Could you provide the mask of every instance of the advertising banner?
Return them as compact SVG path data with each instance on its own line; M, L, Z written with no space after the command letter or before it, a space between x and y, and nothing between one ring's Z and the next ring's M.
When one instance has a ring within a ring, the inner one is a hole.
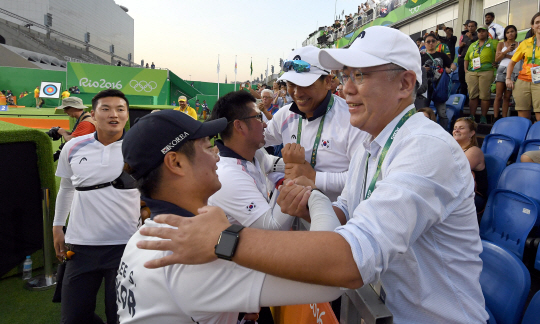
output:
M159 96L167 78L167 70L161 70L127 67L100 65L68 62L67 69L67 81L68 87L74 86L78 86L81 92L90 93L97 93L108 88L121 90L125 95L152 96Z

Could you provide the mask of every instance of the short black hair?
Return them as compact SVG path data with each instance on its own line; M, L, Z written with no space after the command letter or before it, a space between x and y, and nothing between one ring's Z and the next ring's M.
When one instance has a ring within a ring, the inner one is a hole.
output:
M250 103L256 103L255 97L246 91L240 90L239 91L231 92L218 99L218 100L214 106L211 114L209 120L215 120L224 117L227 119L228 123L227 127L220 133L221 139L229 139L232 133L234 126L232 122L238 119L248 117L250 110L247 105Z
M468 24L473 23L474 23L475 27L479 26L478 25L476 21L472 20L468 22L470 23Z
M487 16L492 16L490 17L495 18L495 14L493 12L489 12L485 14L485 18Z
M416 39L416 42L420 41L421 42L425 39L422 37L420 37Z
M141 195L146 197L151 198L156 192L162 179L162 169L163 163L159 163L161 164L155 168L144 176L137 180L137 187L140 191ZM195 140L189 140L182 145L181 145L179 149L175 151L184 154L192 164L195 159ZM130 166L126 163L124 166L124 170L129 174L133 172Z
M509 25L505 27L503 35L504 35L503 38L504 36L504 41L507 41L507 38L506 34L509 29L514 29L516 33L516 38L517 36L517 28L513 25Z
M439 39L438 35L432 32L431 32L424 37L424 41L427 40L428 37L432 37L436 40L440 40Z
M449 30L453 32L453 28L451 27L446 27L445 31L446 30Z
M128 110L129 108L129 102L124 93L119 90L113 89L109 89L101 91L92 98L92 110L95 110L99 99L109 97L118 97L124 100L125 100Z

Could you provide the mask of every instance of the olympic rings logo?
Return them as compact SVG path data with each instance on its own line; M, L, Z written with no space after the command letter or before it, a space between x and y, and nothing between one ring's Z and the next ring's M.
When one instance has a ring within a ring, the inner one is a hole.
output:
M410 13L413 14L418 12L420 8L420 6L415 6L417 7L409 8Z
M135 91L139 92L143 91L148 92L150 92L157 88L157 82L153 81L148 82L143 80L139 81L135 80L131 80L129 84Z

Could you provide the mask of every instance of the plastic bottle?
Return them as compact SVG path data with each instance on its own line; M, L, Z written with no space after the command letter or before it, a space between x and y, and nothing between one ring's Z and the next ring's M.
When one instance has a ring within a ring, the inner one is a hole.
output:
M22 279L24 280L28 280L31 279L32 275L32 263L31 256L26 256L26 260L24 261L23 268L23 275Z

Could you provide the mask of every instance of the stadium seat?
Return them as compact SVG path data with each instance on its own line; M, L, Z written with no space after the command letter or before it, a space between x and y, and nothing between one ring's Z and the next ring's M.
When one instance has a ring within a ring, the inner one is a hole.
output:
M490 133L485 138L482 146L482 150L484 153L498 155L504 159L508 148L506 147L513 142L509 139L514 139L514 147L511 156L517 154L521 144L525 139L528 131L531 125L531 120L521 117L507 117L497 120L492 128ZM497 139L493 140L489 137L494 137Z
M524 152L531 151L540 150L540 123L535 123L530 127L526 137L525 141L523 141L521 145L517 156L517 161L515 162L520 162L520 157Z
M457 94L457 90L458 92L460 86L459 75L457 71L455 71L450 74L451 83L450 90L450 95L452 95Z
M521 323L522 324L540 323L540 291L538 291L533 297L529 303L526 310Z
M505 161L499 157L485 153L484 157L487 170L488 180L488 189L487 196L489 197L490 194L497 186L498 181L502 173L506 166L506 161Z
M496 324L496 321L493 315L487 306L485 308L489 316L487 323L488 324Z
M523 258L526 241L529 234L536 223L540 206L536 201L520 193L502 189L495 189L490 195L486 204L486 207L480 223L480 235L482 239L492 242L497 245L503 247L507 250L513 253L521 259Z
M496 245L486 241L482 241L483 251L480 256L483 262L483 269L480 275L480 284L485 298L486 306L491 311L494 318L498 324L516 324L520 323L524 308L531 284L531 280L529 272L523 264L515 255Z
M489 134L484 138L481 149L485 155L491 155L496 156L502 159L506 163L511 157L515 151L518 145L514 139L506 135L498 134Z
M540 270L540 248L538 248L536 258L534 265L534 268L538 270Z
M465 102L466 96L461 94L451 94L446 102L446 109L448 121L448 127L450 128L453 120L461 115ZM437 117L438 122L438 116L437 111L434 105L433 101L430 102L430 107L434 112Z
M500 177L497 185L497 189L506 189L521 193L535 200L540 203L540 164L532 163L515 163L505 168ZM540 223L535 224L540 226Z

